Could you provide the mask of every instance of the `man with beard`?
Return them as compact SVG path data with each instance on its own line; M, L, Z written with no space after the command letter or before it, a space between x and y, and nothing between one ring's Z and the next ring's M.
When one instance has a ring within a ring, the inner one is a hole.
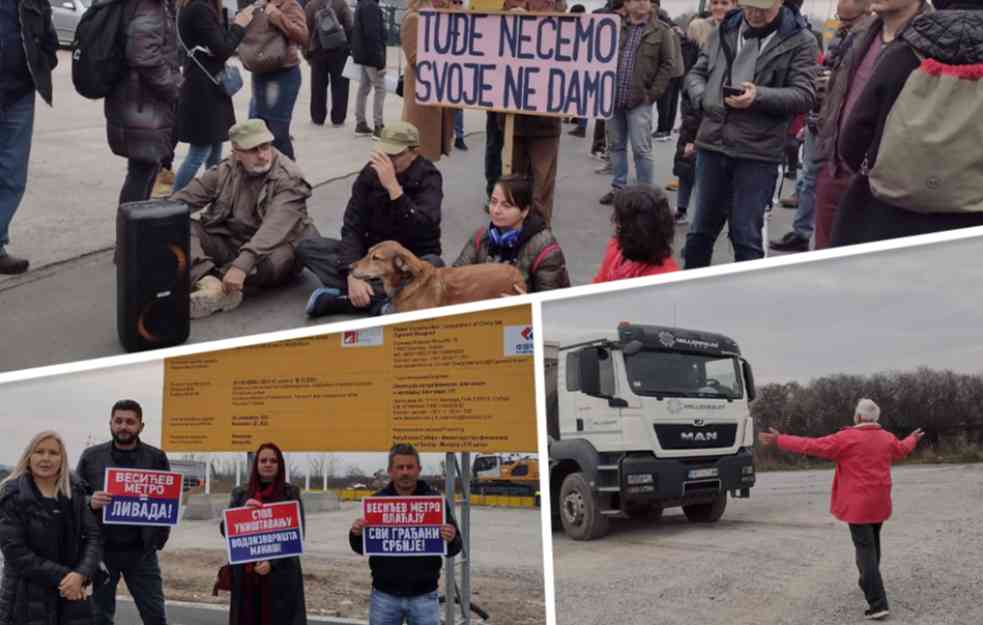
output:
M144 625L167 625L160 569L156 552L163 548L169 536L169 527L159 527L120 525L113 524L101 527L104 544L104 563L109 572L109 581L94 589L94 625L110 625L114 623L116 589L121 577L125 578L126 586L133 598ZM110 422L112 441L86 448L78 462L76 473L84 483L89 505L101 522L102 508L111 503L113 497L103 490L106 468L113 467L169 471L171 466L164 452L141 441L140 435L144 427L141 404L125 398L112 406Z
M400 625L405 621L412 625L440 625L438 584L443 557L437 556L415 556L393 557L371 556L369 562L372 578L368 625ZM431 496L440 494L419 478L421 473L419 454L412 444L400 443L393 446L389 453L388 474L391 482L374 496L379 497ZM453 557L461 551L463 545L456 522L451 512L452 507L445 499L446 522L440 529L441 538L447 543L447 557ZM368 523L363 516L354 521L348 536L352 550L363 555L363 532Z
M306 202L312 194L311 186L295 163L272 146L273 136L261 119L251 119L231 128L229 132L233 154L170 198L187 203L193 211L207 207L200 219L191 221L191 281L194 286L191 296L191 318L201 318L219 311L233 309L241 303L244 287L265 288L282 285L303 270L295 253L295 246L301 239L319 234L308 216Z

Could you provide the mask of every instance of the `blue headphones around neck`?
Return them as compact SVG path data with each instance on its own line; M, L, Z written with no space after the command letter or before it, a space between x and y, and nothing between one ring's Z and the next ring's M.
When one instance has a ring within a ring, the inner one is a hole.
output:
M517 245L522 232L521 229L514 229L503 232L493 225L488 231L489 238L495 247L512 248Z

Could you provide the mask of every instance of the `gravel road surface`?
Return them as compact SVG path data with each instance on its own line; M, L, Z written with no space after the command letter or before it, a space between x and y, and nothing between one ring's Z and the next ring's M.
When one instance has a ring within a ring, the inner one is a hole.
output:
M680 508L667 510L661 522L616 521L609 536L592 542L574 542L558 530L553 533L558 625L629 624L668 625L840 625L864 622L865 601L858 587L853 548L847 526L828 514L833 471L760 473L750 500L731 500L722 521L705 527L688 523ZM888 621L893 625L980 625L983 615L983 465L898 466L894 470L894 513L882 530L882 572L892 611Z

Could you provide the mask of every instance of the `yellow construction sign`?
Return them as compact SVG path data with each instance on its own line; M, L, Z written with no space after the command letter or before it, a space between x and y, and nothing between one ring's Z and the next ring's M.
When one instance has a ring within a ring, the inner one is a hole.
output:
M271 441L292 452L385 451L395 442L411 442L424 452L532 452L537 450L531 307L520 306L377 328L359 330L175 358L165 359L162 446L172 452L254 451L262 442Z

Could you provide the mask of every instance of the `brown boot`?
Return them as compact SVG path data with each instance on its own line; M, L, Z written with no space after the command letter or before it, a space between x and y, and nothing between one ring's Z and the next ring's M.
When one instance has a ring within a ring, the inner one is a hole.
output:
M156 199L162 199L170 196L173 190L173 186L175 179L175 174L171 169L161 168L156 178L154 186L151 194L151 198Z

